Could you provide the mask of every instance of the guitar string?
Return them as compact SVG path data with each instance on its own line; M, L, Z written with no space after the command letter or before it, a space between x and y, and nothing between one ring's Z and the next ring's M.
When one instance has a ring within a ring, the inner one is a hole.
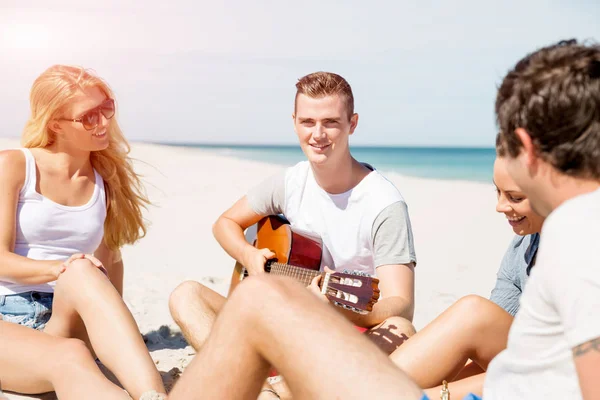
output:
M276 273L288 275L292 277L296 278L308 286L314 277L320 274L320 272L315 271L293 266L289 264L277 263L275 262L271 264L271 270L275 266Z
M272 262L270 265L272 271L276 274L288 276L295 278L300 281L305 285L309 285L314 277L322 273L321 272L308 269L287 264ZM328 295L335 297L337 297L336 295L339 291L338 289L328 288ZM356 309L355 307L347 305L346 307L350 307L352 309Z

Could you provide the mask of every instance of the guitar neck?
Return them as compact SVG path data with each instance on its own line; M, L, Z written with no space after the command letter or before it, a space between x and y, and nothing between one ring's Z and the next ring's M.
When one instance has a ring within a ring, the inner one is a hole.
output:
M272 274L291 277L297 280L307 286L310 284L313 278L321 274L321 272L298 267L291 265L274 262L270 264L270 273Z

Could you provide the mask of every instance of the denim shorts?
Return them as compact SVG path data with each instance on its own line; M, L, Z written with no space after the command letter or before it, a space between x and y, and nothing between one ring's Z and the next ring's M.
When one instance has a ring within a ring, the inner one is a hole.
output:
M46 293L33 291L10 295L0 295L0 313L2 316L2 320L15 323L38 330L43 330L46 324L49 320L51 316L53 299L53 293Z

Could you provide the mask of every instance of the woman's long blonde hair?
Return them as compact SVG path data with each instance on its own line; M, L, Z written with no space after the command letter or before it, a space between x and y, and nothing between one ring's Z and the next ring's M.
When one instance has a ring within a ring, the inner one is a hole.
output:
M125 244L132 244L146 234L146 224L141 211L150 203L139 177L135 172L129 154L130 146L119 127L115 116L109 122L107 133L109 137L109 146L104 150L92 152L90 156L91 164L103 178L108 199L107 215L104 225L104 240L109 249L116 250ZM114 99L114 95L107 83L83 68L63 65L56 65L49 68L36 79L31 89L30 98L31 114L22 135L22 145L27 148L43 148L52 144L56 139L56 134L48 128L51 122L73 98L86 88L98 87L109 97Z

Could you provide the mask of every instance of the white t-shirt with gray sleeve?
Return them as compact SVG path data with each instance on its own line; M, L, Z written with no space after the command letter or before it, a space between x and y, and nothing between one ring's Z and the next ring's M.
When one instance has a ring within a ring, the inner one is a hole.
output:
M267 179L247 193L247 198L251 207L257 214L264 215L284 214L292 226L318 234L324 243L322 267L327 266L334 270L358 270L376 276L376 268L383 265L416 263L413 236L407 206L398 189L377 171L373 170L358 185L346 192L339 194L329 194L317 184L308 161L303 161Z
M597 313L600 308L600 252L597 247L600 234L600 190L579 196L564 203L554 210L545 221L540 238L540 244L535 268L531 269L531 275L521 298L521 306L510 329L507 348L494 358L488 368L484 388L483 398L487 400L520 399L583 399L574 360L573 348L600 337L600 320Z

